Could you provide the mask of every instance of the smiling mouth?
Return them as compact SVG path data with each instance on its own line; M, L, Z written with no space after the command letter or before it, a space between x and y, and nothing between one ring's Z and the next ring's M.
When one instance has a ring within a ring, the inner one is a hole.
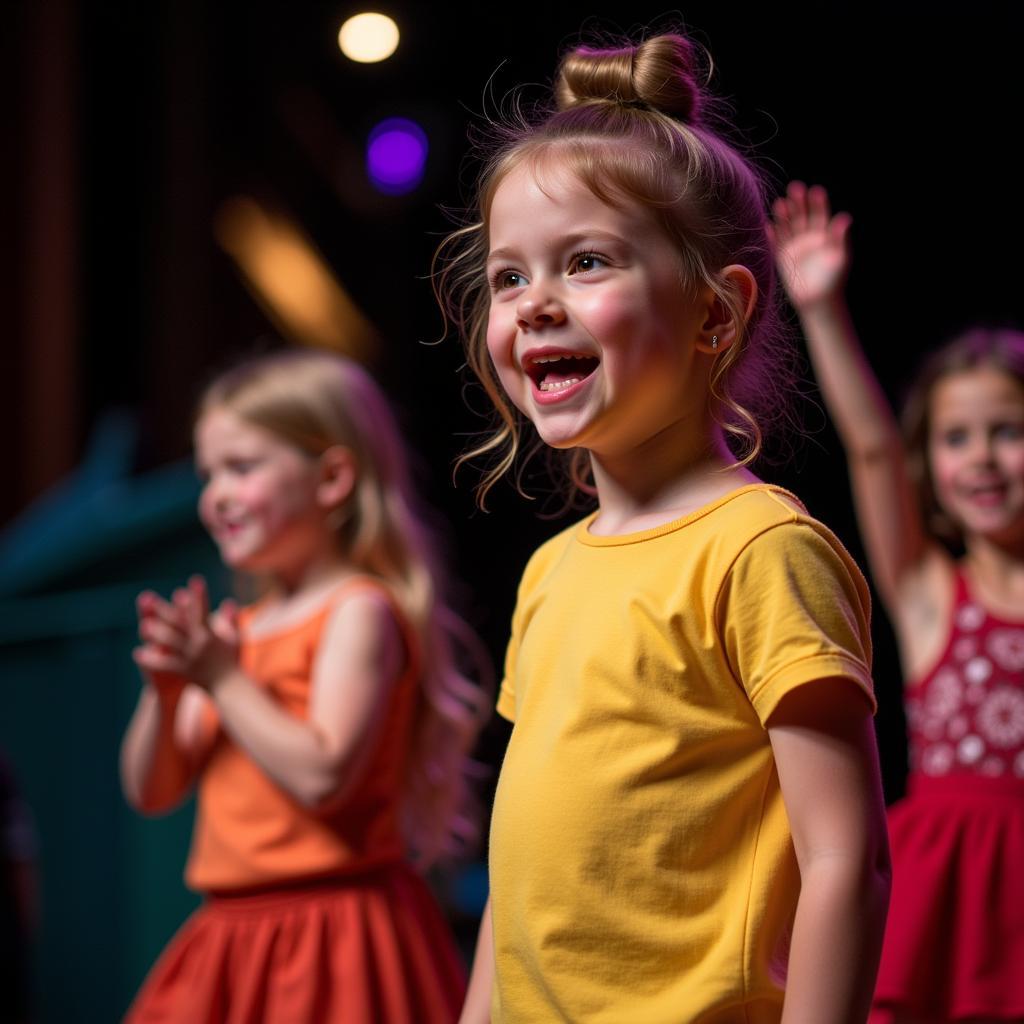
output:
M1007 490L1004 485L994 484L976 487L969 490L968 495L970 499L976 502L984 504L988 504L1000 501L1004 498Z
M567 354L540 355L530 358L525 368L527 374L533 382L538 391L546 393L561 391L581 382L593 373L599 364L599 360L594 356Z

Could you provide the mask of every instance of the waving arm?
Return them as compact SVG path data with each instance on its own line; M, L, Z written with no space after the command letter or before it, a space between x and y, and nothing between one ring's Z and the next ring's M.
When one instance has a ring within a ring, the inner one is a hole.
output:
M860 345L843 293L850 264L849 237L851 218L843 213L832 215L826 190L794 182L774 205L773 239L781 279L801 322L817 380L847 456L858 520L875 582L893 618L899 618L900 598L931 552L907 470L901 435L894 415Z

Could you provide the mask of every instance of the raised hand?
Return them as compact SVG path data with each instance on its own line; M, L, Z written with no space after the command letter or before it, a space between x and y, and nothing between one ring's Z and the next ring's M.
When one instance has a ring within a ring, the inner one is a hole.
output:
M780 276L792 304L800 312L835 299L844 287L850 264L848 237L852 219L847 213L831 214L827 191L820 186L806 187L802 182L791 182L785 195L773 203L774 224L770 229Z
M134 658L138 666L152 675L175 676L209 689L237 667L239 641L234 602L225 602L211 616L206 582L199 576L190 578L187 587L176 589L170 603L152 595L145 595L148 613L140 622L140 635L144 645L135 650Z
M152 667L156 663L152 655L168 653L169 648L164 641L173 639L168 632L178 628L173 607L152 591L142 591L135 600L138 619L138 633L143 646L133 651L133 657L146 679L163 698L177 698L189 680L176 673ZM142 651L147 651L146 656L139 658Z

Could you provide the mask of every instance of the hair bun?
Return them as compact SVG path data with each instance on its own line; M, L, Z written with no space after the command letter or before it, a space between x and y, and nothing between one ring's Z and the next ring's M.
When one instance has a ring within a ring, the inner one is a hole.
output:
M695 76L697 64L693 45L684 37L676 34L654 36L638 45L611 49L580 47L567 54L561 64L555 90L557 106L562 110L585 103L605 102L646 107L667 114L687 123L696 123L700 114L701 92Z

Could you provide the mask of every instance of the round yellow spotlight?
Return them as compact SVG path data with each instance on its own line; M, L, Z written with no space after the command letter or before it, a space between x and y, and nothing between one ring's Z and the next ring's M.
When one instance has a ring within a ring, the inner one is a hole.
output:
M338 42L341 51L351 60L362 63L371 63L385 60L393 54L399 44L399 31L395 22L389 17L380 13L366 12L354 16L346 20L339 31Z

